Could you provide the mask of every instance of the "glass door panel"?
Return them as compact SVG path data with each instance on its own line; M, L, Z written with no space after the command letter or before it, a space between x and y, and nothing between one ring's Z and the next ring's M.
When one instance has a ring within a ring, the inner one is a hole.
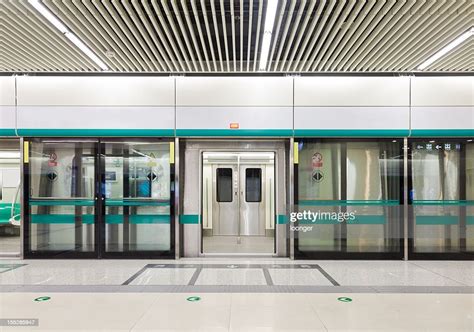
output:
M472 216L474 211L473 182L474 157L472 140L427 139L411 141L411 184L410 201L413 207L412 223L413 229L412 251L415 253L450 254L469 251L473 251L473 235L472 227L473 223Z
M96 226L97 221L96 208L96 141L86 142L46 140L34 139L30 143L26 183L25 182L27 204L25 216L26 222L25 228L27 249L25 253L43 252L60 254L92 253L96 251Z
M301 226L309 226L305 232L298 232L298 246L300 251L340 251L342 246L341 239L341 224L337 220L333 220L321 217L326 214L338 213L342 210L338 203L342 198L341 193L341 143L336 142L324 143L307 141L309 142L299 142L298 186L297 193L298 193L297 204L298 212L305 212L319 213L319 217L314 220L310 217L299 220L298 223Z
M170 142L107 142L103 143L104 155L104 168L103 172L105 199L105 253L111 253L171 251L171 185Z
M401 193L403 156L402 151L402 142L398 140L367 140L350 141L339 139L301 139L298 143L298 162L295 176L297 185L295 193L297 211L302 214L294 221L301 227L294 227L298 253L302 257L307 257L319 252L327 252L326 257L341 257L345 255L370 253L376 255L380 253L389 253L393 256L401 255L400 239L402 222Z

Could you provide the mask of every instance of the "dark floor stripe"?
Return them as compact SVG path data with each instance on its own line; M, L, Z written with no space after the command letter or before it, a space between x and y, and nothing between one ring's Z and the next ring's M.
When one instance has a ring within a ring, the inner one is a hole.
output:
M274 284L270 274L267 268L263 268L263 273L264 275L268 286L273 286Z
M318 265L317 264L317 269L335 286L340 286L340 284L326 272L323 268Z
M145 265L143 268L138 271L123 283L122 285L128 285L139 276L147 269L149 268L149 265Z
M201 266L197 268L196 269L188 284L188 286L194 286L202 270L202 266Z

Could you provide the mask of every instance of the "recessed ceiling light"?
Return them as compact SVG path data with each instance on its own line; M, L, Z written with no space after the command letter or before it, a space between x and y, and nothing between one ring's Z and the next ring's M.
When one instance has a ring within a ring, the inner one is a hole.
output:
M268 0L267 5L265 17L264 29L264 33L262 42L262 46L260 56L259 66L259 70L263 71L266 70L267 65L270 46L272 36L274 23L275 22L278 0Z
M74 34L52 13L38 0L28 0L29 3L45 18L63 34L77 47L85 54L104 71L108 70L107 65L89 48Z
M465 32L455 39L424 62L420 65L419 65L417 69L419 70L423 70L444 56L471 37L474 36L474 27L472 27L467 31Z

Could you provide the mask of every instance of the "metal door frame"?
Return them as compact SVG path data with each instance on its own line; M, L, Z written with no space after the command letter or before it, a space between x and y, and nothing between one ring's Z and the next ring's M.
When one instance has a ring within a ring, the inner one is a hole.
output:
M277 231L277 222L276 224L277 212L278 192L276 182L277 184L278 164L278 150L263 148L261 149L257 148L252 150L252 152L272 152L274 155L274 159L273 163L274 167L274 189L273 187L274 194L273 198L274 202L273 207L274 219L274 230L273 253L203 253L203 238L204 240L202 218L200 218L199 225L200 223L199 232L199 257L220 256L266 256L277 257L278 240ZM199 206L199 215L203 216L203 165L204 153L209 152L245 153L249 152L241 148L199 148L198 151L200 157L199 168L199 191L198 189L200 205ZM239 228L240 226L240 202L239 203ZM240 175L240 170L239 163L237 163L237 167ZM240 192L238 195L240 200ZM239 185L239 191L240 189L240 183Z

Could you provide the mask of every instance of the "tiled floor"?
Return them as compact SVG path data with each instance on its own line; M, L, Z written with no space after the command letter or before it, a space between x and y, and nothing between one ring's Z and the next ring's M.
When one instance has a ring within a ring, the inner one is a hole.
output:
M362 294L356 293L350 294L351 302L343 302L338 299L348 294L222 294L210 293L203 294L112 293L105 294L89 293L60 293L50 294L50 300L41 302L33 301L40 294L34 293L5 293L0 295L1 316L8 318L39 318L39 326L27 330L60 331L76 330L113 331L171 331L175 330L210 331L406 331L473 331L474 299L473 294ZM24 329L13 327L1 331L19 331ZM199 301L189 301L188 297L199 297Z
M254 331L428 331L474 331L474 261L293 261L285 259L208 258L204 259L160 260L0 260L0 319L19 318L39 318L39 327L15 328L0 327L0 331L39 330L69 331L74 330L136 331L145 330ZM50 300L38 302L33 299L48 295ZM197 302L187 299L198 296Z

